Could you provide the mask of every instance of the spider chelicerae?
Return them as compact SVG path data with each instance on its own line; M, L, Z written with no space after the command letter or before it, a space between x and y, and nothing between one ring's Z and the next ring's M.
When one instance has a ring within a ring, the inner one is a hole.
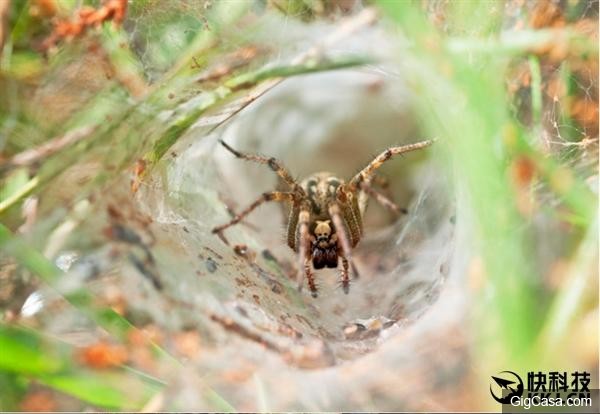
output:
M349 267L355 278L360 277L352 258L352 250L360 241L363 231L363 217L369 196L395 213L402 211L394 202L373 187L376 171L384 163L396 155L424 148L432 144L433 139L402 146L388 148L377 156L364 168L346 183L329 172L321 172L310 175L301 182L297 182L281 162L274 158L240 152L221 140L223 146L238 158L268 165L281 179L289 187L289 191L276 191L266 192L227 223L214 228L212 232L217 234L227 243L222 233L225 229L238 223L263 203L271 201L289 202L291 206L287 228L287 245L299 255L298 290L302 287L304 278L306 278L313 297L317 297L317 289L312 269L338 268L338 258L341 258L341 283L345 293L349 293Z

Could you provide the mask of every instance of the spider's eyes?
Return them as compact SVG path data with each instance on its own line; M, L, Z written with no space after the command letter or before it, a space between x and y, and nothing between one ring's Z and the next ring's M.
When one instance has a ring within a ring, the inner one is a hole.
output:
M330 178L327 180L328 188L328 192L331 194L335 194L337 190L341 183L340 182L337 178Z
M307 187L309 194L314 194L316 193L317 181L313 179L312 179L307 182Z
M340 181L336 178L329 178L327 181L329 185L331 185L337 188L340 184Z

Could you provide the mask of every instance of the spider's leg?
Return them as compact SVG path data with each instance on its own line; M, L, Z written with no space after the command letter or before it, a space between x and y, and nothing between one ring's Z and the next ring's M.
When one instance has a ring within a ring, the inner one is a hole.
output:
M238 223L245 217L262 204L269 201L294 201L295 194L291 192L280 192L274 191L272 192L264 192L261 196L245 209L234 217L231 221L223 225L213 228L212 232L220 235L225 229Z
M351 245L348 233L347 228L344 223L344 219L342 217L340 208L337 203L332 203L329 207L329 213L330 215L336 230L342 251L343 256L349 263L351 267L353 272L354 278L358 279L359 275L358 271L353 261L352 256Z
M237 151L222 140L219 140L221 144L234 155L239 158L258 163L267 165L286 183L294 190L304 194L304 191L281 162L276 159L253 154L248 154Z
M310 214L309 210L304 209L300 211L298 218L298 235L299 239L298 246L299 260L298 285L298 290L301 290L304 276L307 278L307 281L313 297L317 297L317 290L314 279L314 275L311 269L310 244L309 226L310 218Z
M393 193L390 187L390 179L378 173L374 173L370 182L366 182L369 184L375 189L376 189L393 202L394 202L394 198Z
M377 185L378 186L382 189L387 190L389 187L390 183L388 178L382 175L376 173L372 175L372 179L371 181L373 185Z
M409 212L404 208L400 207L385 195L376 190L368 183L364 181L360 183L360 188L364 191L370 196L374 198L378 203L392 211L396 215L402 214L406 214Z
M349 293L349 273L348 271L349 267L349 263L346 257L342 256L342 270L341 274L342 278L342 284L345 295Z
M384 151L376 157L364 168L349 181L349 190L353 192L359 188L361 182L370 180L375 171L395 155L401 154L415 150L424 148L432 144L435 140L428 140L399 147L391 147Z
M311 267L310 256L305 259L304 267L303 271L304 270L308 283L309 288L311 291L311 296L315 299L318 295L318 290L315 283L314 274L311 269Z
M336 201L337 208L346 227L348 237L349 245L352 249L358 243L362 235L362 215L367 204L360 205L367 199L367 195L358 191L354 192L350 192L347 185L340 185L336 192Z

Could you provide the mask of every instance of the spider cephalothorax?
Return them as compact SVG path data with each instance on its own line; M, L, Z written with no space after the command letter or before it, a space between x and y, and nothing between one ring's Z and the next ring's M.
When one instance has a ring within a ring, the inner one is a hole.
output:
M287 244L298 254L300 268L297 287L301 288L305 276L312 294L317 297L317 289L311 267L315 269L338 267L338 257L342 261L341 280L345 294L349 292L349 267L351 267L355 278L358 278L358 272L352 260L352 250L360 240L363 231L362 220L369 195L386 207L397 213L403 211L388 198L373 188L372 182L375 177L375 171L386 161L395 155L429 146L433 141L429 140L385 150L347 183L330 173L322 172L311 175L298 184L279 161L274 158L242 153L234 149L221 140L222 145L237 157L267 165L276 173L289 188L289 191L276 191L263 193L261 197L227 223L213 229L213 233L222 234L223 230L239 222L262 203L269 201L288 201L291 205L287 229Z

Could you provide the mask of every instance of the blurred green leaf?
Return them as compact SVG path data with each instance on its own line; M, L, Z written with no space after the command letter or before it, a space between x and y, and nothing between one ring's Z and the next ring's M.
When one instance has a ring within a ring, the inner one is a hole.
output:
M41 341L39 337L23 330L0 325L0 369L13 372L25 374L34 374L38 375L58 372L60 370L64 368L63 362L55 355L50 352L46 344Z
M485 297L480 316L487 318L488 326L498 326L493 337L502 347L505 358L526 360L538 329L536 315L539 309L534 292L535 268L529 259L530 247L522 221L516 210L511 189L507 180L506 161L496 148L503 139L503 133L512 123L504 106L496 103L505 102L501 83L497 81L501 76L503 65L497 61L483 60L478 62L485 70L459 56L443 53L444 41L412 3L381 1L382 7L417 46L406 51L402 59L407 68L407 76L416 90L416 102L425 129L435 136L440 136L443 151L450 156L448 167L450 175L456 172L457 186L466 190L469 205L464 205L473 217L477 241L475 255L481 255L485 264L485 272L489 280L489 292ZM473 19L472 24L486 24ZM483 321L477 321L484 327Z
M20 81L26 81L34 78L40 75L44 68L44 63L41 56L39 54L28 51L20 51L11 54L10 59L10 63L5 71L7 75L12 77Z
M152 395L163 387L146 375L137 376L117 368L104 371L91 371L75 366L68 345L45 340L37 333L31 330L0 325L0 371L6 371L27 377L33 378L50 387L76 397L82 400L100 407L115 408L126 410L139 410ZM4 381L11 381L8 386L18 390L18 376L3 376Z
M29 178L28 172L26 168L21 168L15 170L10 174L4 178L2 185L0 188L0 202L4 202L4 201L13 197L21 191L26 185Z
M143 406L160 388L150 385L132 377L125 375L121 372L91 372L79 371L66 374L42 376L39 377L40 382L48 386L100 407L112 408L122 410L140 410Z
M1 392L0 405L0 411L4 412L15 411L19 411L19 404L22 399L27 387L26 381L22 381L20 377L11 372L0 370L0 388Z

